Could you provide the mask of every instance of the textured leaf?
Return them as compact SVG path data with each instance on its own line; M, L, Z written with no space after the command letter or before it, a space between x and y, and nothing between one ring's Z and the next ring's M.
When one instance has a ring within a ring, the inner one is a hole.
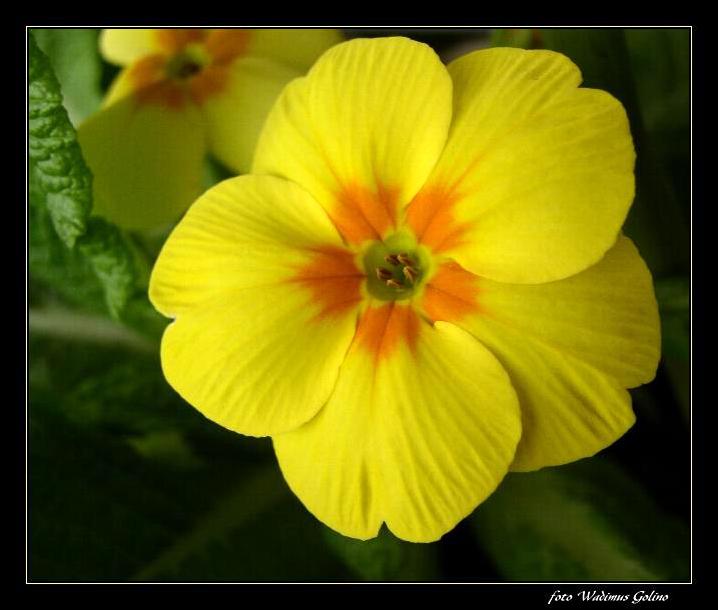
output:
M55 229L65 244L72 248L76 239L85 232L87 219L92 205L92 176L83 159L74 129L62 104L62 97L59 84L47 57L38 47L31 33L29 39L29 143L30 161L35 171L35 175Z
M104 288L106 302L109 310L113 316L118 317L134 291L136 278L136 269L133 255L127 240L118 228L105 220L97 217L92 217L89 221L87 233L78 240L78 248L88 261Z
M106 307L114 317L118 318L130 299L133 298L133 311L130 322L135 323L143 330L153 324L149 333L158 337L160 333L155 313L146 311L151 308L145 294L137 295L136 259L126 237L113 225L97 217L90 218L86 233L77 239L77 247L70 250L61 242L52 226L48 212L38 201L33 178L35 172L31 170L31 184L29 218L29 267L32 278L57 292L63 299L83 309L100 312Z
M32 282L30 290L31 300L40 298L37 289L39 282L44 290L60 297L67 302L86 310L99 312L105 310L104 295L103 288L89 263L77 249L70 250L59 238L37 188L37 180L33 179L35 173L31 167L30 191L28 216L29 224L29 269Z
M107 308L114 317L119 318L125 306L138 288L139 276L137 266L138 259L129 241L117 227L100 218L88 218L91 207L91 173L85 164L72 126L62 105L62 95L48 59L39 48L30 33L30 149L31 253L31 272L74 302L93 309L97 284L86 271L91 270L99 281ZM58 236L71 249L77 242L79 254L62 252L46 227L43 208L47 211Z
M169 387L163 377L156 348L151 350L151 343L135 335L108 319L53 310L30 310L30 385L33 396L47 396L54 411L81 428L116 432L128 437L177 430L216 429L178 397ZM82 331L77 331L78 324L82 326Z
M505 578L512 581L563 581L567 580L608 581L649 581L686 580L689 575L690 546L688 530L682 522L664 512L629 478L616 466L595 458L566 466L534 472L509 475L495 494L474 513L473 520L477 534Z
M61 87L65 107L72 122L75 127L85 118L99 108L102 98L102 93L100 85L102 73L102 63L98 49L98 40L99 30L88 28L33 28L31 32L41 50L48 56Z

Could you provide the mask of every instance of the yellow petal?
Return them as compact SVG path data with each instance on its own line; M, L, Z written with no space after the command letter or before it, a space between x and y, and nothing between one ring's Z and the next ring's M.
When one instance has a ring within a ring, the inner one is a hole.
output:
M335 46L322 56L306 77L292 82L283 92L268 118L258 144L253 171L287 177L309 190L328 212L348 242L358 243L384 235L396 226L398 210L419 190L437 159L445 141L451 114L451 83L447 72L434 52L426 45L402 38L385 38L375 40L357 39Z
M300 75L298 71L268 59L248 57L235 60L229 69L228 77L221 90L216 94L207 98L202 107L207 120L209 135L209 146L212 153L228 167L239 173L245 173L249 171L258 137L268 113L285 85L294 78Z
M244 434L262 436L291 430L311 418L328 399L355 329L361 279L348 255L346 278L337 277L341 269L339 237L320 206L297 186L276 178L249 176L224 181L206 193L193 205L164 246L151 276L150 299L163 314L178 316L164 334L161 351L163 372L176 391L207 417L225 427ZM316 260L318 252L330 253L335 248L336 258ZM331 296L335 284L342 289Z
M248 48L246 52L248 56L261 57L277 60L302 72L307 71L325 50L343 41L343 37L340 31L335 29L258 29L250 31Z
M108 107L130 95L136 95L135 99L140 103L153 102L150 98L154 95L154 105L159 105L165 108L180 108L184 106L186 97L180 88L166 78L164 67L166 60L161 54L147 55L142 59L121 70L110 85L102 103L102 108ZM175 104L160 103L161 90L171 90L177 92Z
M193 106L170 110L151 104L138 104L133 97L127 97L88 118L78 129L78 136L84 157L93 174L94 212L127 229L142 229L155 227L176 221L201 191L202 161L205 153L204 130L201 116Z
M454 120L445 151L424 190L409 208L409 220L426 245L447 253L472 273L500 281L519 283L539 283L568 277L597 262L614 243L634 196L634 151L626 114L620 102L603 91L577 88L581 75L569 59L555 52L497 48L470 53L448 66L454 83Z
M114 104L124 98L136 92L139 88L133 75L136 71L131 67L121 69L108 88L102 103L102 108L106 108ZM158 77L154 82L160 82Z
M100 52L107 61L122 66L127 65L140 59L144 56L160 52L162 48L156 34L156 30L150 29L106 29L101 32L99 40Z
M293 277L322 249L340 248L341 240L325 212L304 190L287 181L269 176L243 176L224 181L204 193L193 205L165 243L154 267L150 281L149 296L156 309L168 317L174 317L216 298L224 292L281 283Z
M631 240L622 235L616 244L599 263L581 273L561 281L537 285L512 285L484 280L479 283L480 304L490 316L531 336L568 352L601 371L616 378L624 387L635 387L654 379L660 354L660 321L650 273Z
M600 263L571 278L541 285L514 285L480 280L477 298L482 312L462 321L461 325L491 350L508 371L520 400L523 422L523 434L512 469L527 470L565 463L592 455L617 440L634 422L630 396L624 389L648 382L654 377L660 354L659 319L650 274L630 240L622 237Z
M521 431L516 397L506 374L490 353L465 332L443 321L433 327L422 321L408 322L405 306L383 305L392 312L377 343L371 335L376 328L363 317L331 398L315 418L295 431L273 437L278 460L289 486L316 517L344 535L362 539L375 537L383 521L396 536L414 542L436 541L465 517L494 490L506 472ZM395 340L392 328L412 328L407 338L385 353L387 343Z

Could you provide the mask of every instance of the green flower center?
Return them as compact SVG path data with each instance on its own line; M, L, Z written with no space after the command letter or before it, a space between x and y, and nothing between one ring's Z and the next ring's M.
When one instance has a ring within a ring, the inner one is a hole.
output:
M211 58L203 46L195 43L187 45L183 50L169 59L165 67L166 74L169 78L177 80L185 80L201 72L210 62Z
M363 260L367 281L367 289L372 296L381 300L401 300L411 298L424 283L430 264L430 257L425 248L418 246L414 237L407 233L396 233L381 241L377 241L371 244L364 255Z

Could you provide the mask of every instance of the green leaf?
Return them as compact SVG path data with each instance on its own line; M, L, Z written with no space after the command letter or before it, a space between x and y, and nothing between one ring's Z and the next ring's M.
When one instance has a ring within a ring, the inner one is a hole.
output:
M99 108L102 98L101 84L102 64L98 49L98 40L99 30L88 28L81 29L73 28L33 28L31 32L40 49L48 56L61 87L65 107L72 123L76 126L84 119Z
M88 222L87 231L77 239L75 248L70 250L58 239L47 210L39 203L31 169L29 223L29 266L31 277L58 293L63 299L85 310L98 312L107 309L113 317L119 318L131 298L134 304L130 322L137 320L142 329L149 326L138 319L138 313L151 308L145 294L137 295L137 278L136 259L131 246L122 232L112 224L97 217L91 217ZM155 337L161 333L157 321L151 331ZM143 318L149 320L153 318L153 313L143 313Z
M132 581L179 581L190 580L213 581L276 581L347 580L347 575L323 543L321 533L322 528L291 495L275 463L247 475L209 511L200 518L191 529L134 575Z
M173 479L152 468L127 445L106 435L92 434L60 418L41 397L32 397L29 424L29 578L31 582L58 581L124 580L152 554L171 542L189 523L193 508L191 495L183 492Z
M685 417L689 420L690 403L690 282L688 277L681 276L658 279L655 283L656 295L660 312L662 339L662 349L665 367Z
M139 258L130 242L118 228L101 218L88 218L92 203L92 176L84 162L74 129L63 106L59 85L47 56L39 49L30 33L30 198L31 250L36 249L36 254L31 254L31 272L80 305L93 307L97 285L87 274L88 268L94 273L102 289L106 306L113 317L119 318L128 302L136 293L140 279L137 266ZM72 249L77 243L79 255L61 252L48 228L43 209L47 210L53 226L64 244ZM89 304L82 302L87 297Z
M59 84L46 55L41 51L30 32L29 37L29 142L30 162L41 193L57 233L68 247L72 247L78 237L85 232L87 219L92 205L92 176L83 159L74 129L62 104L62 96Z
M159 463L177 471L195 470L202 465L202 461L196 454L182 433L176 430L152 432L132 438L128 441L138 454L151 461Z
M656 144L658 153L666 163L688 161L690 146L690 31L686 29L657 29L643 28L625 30L631 65L636 76L636 89L646 127Z
M237 462L217 462L178 473L176 467L164 468L155 459L147 460L128 443L114 435L82 427L67 421L52 406L52 396L34 395L31 401L29 424L29 577L31 582L62 581L126 581L193 531L194 524L212 512L213 508L240 479L251 476L251 468ZM230 547L229 560L225 551L223 559L238 579L254 570L252 548L244 548L240 555ZM277 561L264 566L263 578L270 580ZM187 580L203 580L206 576L198 570L187 575ZM233 507L253 503L252 496L238 499ZM279 543L267 550L276 554ZM301 560L309 563L311 556L304 555ZM235 516L227 513L227 520Z
M122 319L123 323L155 341L158 345L161 337L168 324L168 320L156 311L149 301L147 295L146 290L133 296L126 304L122 314Z
M687 315L689 310L689 301L690 291L689 278L682 276L677 277L663 278L655 282L655 288L656 296L661 312L666 314L671 313L681 315Z
M208 514L201 519L183 536L135 575L134 580L152 580L160 576L176 575L181 568L193 555L200 554L214 542L223 540L235 529L254 516L282 499L287 490L275 467L256 473L241 483L238 489L226 497Z
M88 311L100 312L105 310L104 294L103 288L89 263L77 249L69 250L58 236L48 212L37 193L36 187L37 181L33 180L33 171L31 167L30 191L28 216L29 224L29 235L28 264L31 278L30 297L35 301L58 296L65 301ZM42 296L39 290L42 287Z
M118 318L134 291L136 279L136 270L134 258L131 247L123 234L116 226L98 217L92 217L89 221L87 232L78 241L78 248L88 261L104 288L106 303L111 314Z
M167 383L162 372L157 347L143 337L108 319L67 311L30 309L30 388L33 399L41 398L59 415L82 429L114 434L131 441L177 432L209 461L223 459L244 462L251 456L272 457L271 445L266 442L238 443L236 434L214 424L180 398Z
M618 467L595 457L569 465L530 473L513 473L508 475L497 491L475 512L472 521L480 540L505 578L512 581L660 581L685 580L689 577L690 547L689 531L682 522L661 510L643 490Z
M155 573L157 579L208 580L219 577L230 581L301 577L320 579L324 576L345 580L347 574L322 542L320 525L294 500L283 482L267 440L248 440L218 427L181 400L164 381L157 356L146 354L131 342L89 341L77 336L71 341L57 337L55 323L38 327L30 320L30 514L30 581L126 581L154 565L163 569ZM157 562L171 550L169 563ZM103 336L107 326L98 328Z
M426 581L438 579L438 559L436 555L436 546L408 543L393 537L384 527L377 538L366 541L351 539L325 528L325 537L331 547L352 571L363 580L370 581Z
M186 430L211 425L172 391L162 373L157 350L148 341L106 318L83 315L70 311L30 310L30 387L33 396L45 396L53 410L83 429L113 431L129 437L176 430Z
M655 289L661 317L663 350L664 356L688 362L690 354L690 335L689 280L686 276L662 278L655 282Z

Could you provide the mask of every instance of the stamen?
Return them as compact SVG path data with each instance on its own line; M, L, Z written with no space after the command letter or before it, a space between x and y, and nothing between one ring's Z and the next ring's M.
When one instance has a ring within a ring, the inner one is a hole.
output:
M428 275L425 269L429 266L431 261L430 257L424 248L416 243L414 236L407 232L398 232L381 240L376 241L367 248L363 255L363 262L366 279L365 287L372 297L384 301L399 301L411 298L417 293Z
M416 281L417 274L416 270L409 266L405 266L402 270L404 277L412 284Z
M179 66L176 72L176 77L180 79L184 79L194 75L198 73L202 70L202 66L196 63L190 61Z
M392 272L385 268L377 268L375 271L377 276L379 280L385 281L392 278L393 276Z

